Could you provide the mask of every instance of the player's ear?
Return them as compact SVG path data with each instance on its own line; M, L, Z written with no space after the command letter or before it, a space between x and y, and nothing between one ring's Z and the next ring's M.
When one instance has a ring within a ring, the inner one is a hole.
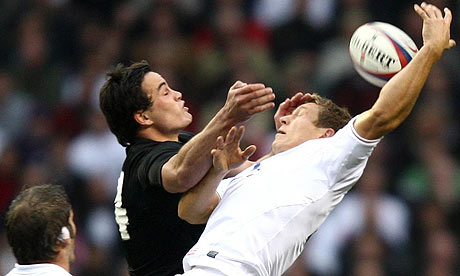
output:
M133 116L137 123L138 123L143 126L147 126L153 124L153 120L150 119L148 115L144 111L140 110L138 111L136 111Z
M323 134L320 138L332 137L335 133L334 129L330 128L329 128L325 129L325 130Z
M62 226L61 232L57 239L57 246L62 247L63 247L67 246L68 242L67 240L71 238L69 229L65 226L63 228Z

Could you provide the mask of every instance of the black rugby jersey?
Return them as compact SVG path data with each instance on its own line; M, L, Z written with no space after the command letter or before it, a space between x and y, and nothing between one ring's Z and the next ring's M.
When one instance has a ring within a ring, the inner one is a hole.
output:
M173 194L165 191L162 185L161 176L161 168L170 158L176 154L179 150L193 135L184 131L179 137L179 142L170 141L162 142L139 138L126 148L127 156L123 165L122 172L119 180L115 202L115 214L122 242L129 267L130 274L134 276L143 275L174 275L178 273L183 273L182 264L182 259L188 251L197 241L204 229L204 225L192 225L178 218L178 203L181 197L180 193ZM148 181L149 177L153 180L151 185Z

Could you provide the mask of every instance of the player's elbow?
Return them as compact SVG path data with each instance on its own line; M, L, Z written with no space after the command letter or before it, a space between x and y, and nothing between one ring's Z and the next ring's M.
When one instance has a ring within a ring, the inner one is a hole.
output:
M184 169L185 168L181 168L177 170L176 175L177 182L179 189L183 190L180 192L183 192L187 191L192 188L197 184L197 182L191 175L190 170Z
M372 128L376 134L375 135L376 137L380 137L392 131L399 126L401 122L399 118L399 117L394 114L393 114L387 110L375 108L374 107L371 111L371 116L373 124Z
M163 173L163 186L166 191L170 193L182 193L186 192L196 184L190 176L190 174L185 172L185 171L178 169L180 170L170 171L167 173Z

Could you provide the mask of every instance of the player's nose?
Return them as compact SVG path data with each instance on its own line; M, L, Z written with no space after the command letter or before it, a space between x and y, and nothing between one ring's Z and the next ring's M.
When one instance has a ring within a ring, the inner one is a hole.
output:
M289 121L289 117L288 116L284 116L280 118L280 122L283 124L288 124Z
M178 91L173 90L173 91L175 94L176 101L177 100L181 100L182 98L182 93Z

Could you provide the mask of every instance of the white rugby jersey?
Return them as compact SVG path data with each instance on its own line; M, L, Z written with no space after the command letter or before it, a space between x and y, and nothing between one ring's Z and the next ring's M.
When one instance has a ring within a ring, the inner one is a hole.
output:
M41 263L39 264L35 264L25 265L15 264L15 268L14 268L5 276L73 276L63 268L57 265L49 263Z
M248 168L234 177L222 181L217 188L221 200L211 215L200 239L184 258L183 263L185 272L195 266L203 268L209 267L230 276L253 275L280 275L289 268L302 251L309 236L316 231L328 215L360 177L371 153L380 140L366 140L358 135L353 126L355 117L332 137L310 140L295 147L266 159L259 163Z

